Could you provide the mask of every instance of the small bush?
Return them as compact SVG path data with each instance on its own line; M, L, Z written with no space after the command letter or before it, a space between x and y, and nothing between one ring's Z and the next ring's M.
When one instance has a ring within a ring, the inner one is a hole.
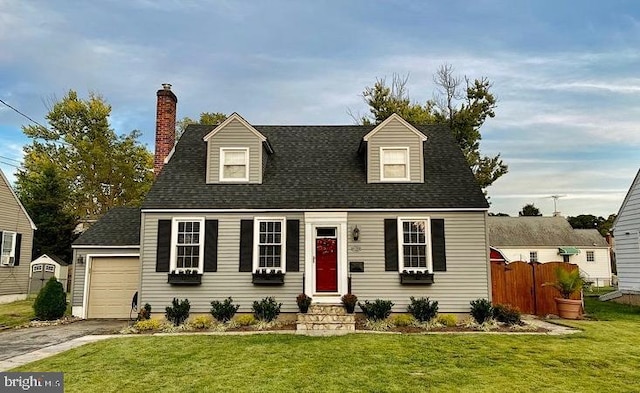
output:
M242 326L248 326L252 325L256 323L256 320L254 316L250 314L244 314L246 315L241 315L239 316L234 320L237 325Z
M312 297L310 297L307 295L303 293L302 293L297 296L296 301L299 309L301 313L307 313L309 307L312 301Z
M146 319L144 320L140 320L136 322L133 326L136 330L141 331L150 331L161 330L163 327L163 322L157 319Z
M40 291L37 296L33 305L35 316L40 320L55 320L61 318L65 313L67 305L65 292L63 286L55 277L51 277Z
M211 302L211 313L214 318L220 322L225 323L232 319L235 314L240 306L238 305L233 305L232 299L233 298L229 297L222 302L215 300Z
M390 301L380 299L376 299L374 302L370 302L367 300L363 303L358 303L359 307L361 308L367 319L370 319L376 321L380 320L384 320L389 317L392 308L394 304Z
M408 312L412 314L414 318L420 322L429 322L436 317L438 310L438 301L430 301L428 297L427 298L423 297L416 299L413 296L409 298L411 302L407 308Z
M269 322L275 320L279 315L282 304L276 302L275 298L271 297L267 297L258 302L254 300L252 309L254 316L257 320L262 321Z
M210 315L199 315L189 320L187 324L189 329L210 329L214 324L214 322Z
M390 318L390 322L394 325L400 327L404 327L413 325L415 323L415 319L413 316L405 314L397 314L399 315L395 315Z
M364 324L365 328L369 330L376 331L386 331L393 327L393 325L391 321L387 319L379 320L377 320L367 319Z
M150 319L151 315L151 305L147 302L143 307L138 313L137 321L146 320Z
M456 316L451 314L439 314L437 317L437 322L447 327L454 327L456 326L458 321Z
M174 298L172 302L172 306L166 307L166 319L174 324L174 326L178 326L184 323L184 322L189 316L190 304L187 298L180 302L177 298Z
M521 318L521 314L518 308L507 304L498 304L493 307L493 317L498 321L506 324L510 326L522 324Z
M493 315L493 308L490 302L486 299L478 299L470 302L471 308L471 314L473 318L477 323L481 325L491 319Z
M351 293L347 293L341 297L341 301L346 310L347 313L352 313L355 311L355 307L357 303L357 296Z

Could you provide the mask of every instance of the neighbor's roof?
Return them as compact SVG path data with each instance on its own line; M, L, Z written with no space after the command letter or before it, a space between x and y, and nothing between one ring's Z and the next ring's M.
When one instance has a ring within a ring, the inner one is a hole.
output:
M106 214L82 234L73 244L75 246L95 245L106 246L123 246L140 245L140 221L141 219L140 208L124 207L113 207Z
M364 158L358 154L361 141L376 126L252 126L267 138L275 153L269 156L262 184L206 184L206 143L202 138L212 130L212 126L190 125L180 139L170 160L164 167L143 203L142 209L284 209L411 208L486 209L488 204L451 132L444 126L416 126L429 139L424 143L425 183L367 183Z
M496 247L530 247L534 246L563 247L608 247L607 243L596 229L573 229L567 220L562 217L534 217L530 216L518 217L498 217L492 216L488 218L489 240L490 245Z

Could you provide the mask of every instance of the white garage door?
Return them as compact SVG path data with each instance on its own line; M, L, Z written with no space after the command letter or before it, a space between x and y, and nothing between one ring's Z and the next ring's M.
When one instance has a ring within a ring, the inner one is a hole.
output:
M139 282L139 257L93 257L91 264L91 269L89 283L88 306L87 318L128 318L131 310L131 301L133 296L137 290Z

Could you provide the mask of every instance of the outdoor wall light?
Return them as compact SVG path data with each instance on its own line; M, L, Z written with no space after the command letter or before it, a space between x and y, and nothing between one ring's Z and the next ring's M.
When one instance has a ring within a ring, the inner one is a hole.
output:
M354 242L359 240L360 231L356 224L352 232Z
M78 255L76 261L78 265L83 265L85 261L85 259L83 255Z

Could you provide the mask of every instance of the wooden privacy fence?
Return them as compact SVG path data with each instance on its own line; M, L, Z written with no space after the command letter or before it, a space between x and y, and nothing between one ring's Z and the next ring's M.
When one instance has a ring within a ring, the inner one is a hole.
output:
M561 297L558 291L551 286L543 286L544 283L555 281L555 269L560 268L570 271L578 269L578 265L562 262L532 263L520 261L508 263L500 261L491 261L492 296L493 304L507 304L517 307L522 313L539 315L558 314L554 298ZM580 299L580 293L571 298Z

